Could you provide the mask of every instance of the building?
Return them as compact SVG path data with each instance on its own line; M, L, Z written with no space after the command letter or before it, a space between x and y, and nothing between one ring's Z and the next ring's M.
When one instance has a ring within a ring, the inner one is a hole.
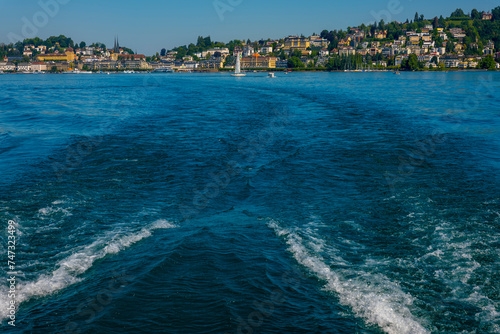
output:
M46 52L47 48L45 45L41 45L37 47L36 46L35 50L40 53L44 54Z
M393 48L385 47L381 49L381 53L385 56L387 57L391 57L394 56L394 50Z
M387 36L387 30L383 30L375 32L374 37L377 39L385 39Z
M215 55L217 57L222 57L223 60L228 56L230 55L230 52L228 48L223 48L215 47L217 48L210 49L205 52L204 51L205 55L202 54L203 58L207 58Z
M299 50L301 51L305 50L310 47L310 40L304 37L292 36L288 36L290 37L285 38L284 47L285 50L292 52L295 50Z
M279 58L276 61L276 68L288 68L288 61L286 60L287 59L283 60Z
M256 53L249 57L243 57L241 60L241 67L244 68L276 68L276 62L277 58L275 57L266 57L262 56L257 53Z
M245 45L243 49L242 56L244 57L248 57L254 54L255 53L255 49L251 46L249 45Z
M62 72L63 71L67 71L70 69L70 65L68 62L64 61L63 62L59 61L57 62L50 62L46 64L48 72L49 71L58 71Z
M420 41L420 36L416 34L414 35L410 35L409 37L411 46L412 45L419 45Z
M144 61L146 60L146 56L141 54L135 55L121 54L117 54L117 60L126 61Z
M199 63L195 61L188 61L184 62L184 65L186 69L197 69L199 67Z
M430 55L421 55L417 56L418 61L421 62L430 62L432 58L431 57Z
M204 60L199 63L200 67L204 68L213 69L218 69L223 68L224 63L221 57L211 57L210 59Z
M339 49L339 56L345 56L354 55L356 54L356 50L352 47L344 47Z
M492 14L489 12L487 12L487 13L483 11L482 14L482 20L492 20Z
M14 63L10 62L0 62L0 70L5 71L15 71L16 67L16 65Z
M65 52L66 53L55 53L38 55L36 58L37 60L42 62L47 61L67 61L71 62L75 61L76 57L76 56L73 49L71 48L67 48Z
M45 71L47 70L47 66L46 63L42 62L34 62L31 67L33 72L40 72Z
M319 37L321 36L310 36L310 47L327 47L329 43L327 39L323 39Z
M486 48L483 49L483 54L486 55L494 55L494 49Z
M407 56L397 56L395 59L395 66L401 66L403 60L408 60L409 57Z
M17 71L23 72L27 72L31 71L32 67L31 68L31 63L19 63L17 66Z
M454 38L458 38L457 39L466 37L466 35L462 29L460 28L453 28L451 29L450 30L451 35L452 34Z
M373 47L369 49L368 52L369 54L373 56L379 53L381 53L381 49L380 49L377 47Z
M325 48L324 48L320 50L319 54L321 57L325 57L329 56L329 50Z
M464 46L462 45L463 44L457 43L454 48L454 51L458 53L459 52L460 52L464 50Z
M440 58L439 63L443 63L444 64L446 68L454 67L458 67L460 63L459 59L457 55L447 55Z
M260 48L258 52L261 54L268 54L273 52L273 47L271 46L264 46Z

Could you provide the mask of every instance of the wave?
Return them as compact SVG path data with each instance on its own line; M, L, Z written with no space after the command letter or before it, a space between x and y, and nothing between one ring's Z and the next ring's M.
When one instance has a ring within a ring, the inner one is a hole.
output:
M367 272L361 272L351 269L334 271L326 262L324 258L310 250L306 245L319 250L325 242L318 237L310 238L309 242L305 241L300 235L291 230L281 227L276 221L271 221L268 225L280 237L284 237L289 247L288 250L293 256L297 262L307 268L319 279L326 282L325 290L336 293L341 303L351 308L356 315L364 319L367 323L379 326L384 331L390 334L421 334L430 332L417 321L408 307L413 304L413 297L401 290L397 284L380 274L375 275ZM345 264L345 260L339 259Z
M151 236L154 230L174 228L174 224L165 220L158 220L135 233L124 234L122 231L113 231L98 239L90 245L86 246L57 263L57 269L51 273L42 275L36 280L31 282L18 282L15 301L17 305L36 297L43 297L57 292L83 280L80 276L90 269L96 260L101 259L110 254L116 254L121 251L142 240ZM8 307L10 299L7 299L7 293L3 293L0 297L0 305L2 305L0 312L0 317L2 320L8 318Z

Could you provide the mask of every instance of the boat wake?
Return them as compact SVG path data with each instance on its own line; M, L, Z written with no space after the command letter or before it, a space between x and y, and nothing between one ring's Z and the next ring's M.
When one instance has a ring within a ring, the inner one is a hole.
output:
M138 242L151 236L154 230L174 228L174 224L165 220L158 220L137 232L128 234L121 231L112 231L101 237L91 244L83 247L76 251L71 255L58 262L54 271L48 274L44 274L40 276L36 280L29 282L18 282L15 301L16 299L17 306L22 303L36 297L43 297L57 292L83 280L81 275L88 271L96 261L101 259L108 255L116 254ZM7 308L9 304L8 294L5 290L0 296L0 316L2 320L7 318L9 313Z
M410 308L413 303L413 297L401 290L398 284L390 281L387 277L380 274L374 274L360 270L356 270L337 254L331 254L336 263L331 265L317 252L325 246L325 241L314 235L308 235L307 231L293 230L281 227L277 221L272 221L267 225L273 229L278 236L284 238L288 246L288 250L299 264L305 267L315 276L326 283L324 287L326 291L335 293L341 303L351 308L355 315L362 318L369 324L376 325L388 334L411 334L430 333L411 312ZM335 264L340 268L332 269Z

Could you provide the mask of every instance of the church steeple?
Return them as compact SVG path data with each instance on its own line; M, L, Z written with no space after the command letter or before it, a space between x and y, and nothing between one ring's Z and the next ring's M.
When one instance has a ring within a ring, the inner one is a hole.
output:
M119 53L119 48L120 50L118 36L115 37L114 49L113 49L115 53Z

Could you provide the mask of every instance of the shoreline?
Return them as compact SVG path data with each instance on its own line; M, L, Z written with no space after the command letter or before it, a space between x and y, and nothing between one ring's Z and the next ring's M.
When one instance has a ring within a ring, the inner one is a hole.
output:
M271 69L250 69L243 72L250 73L267 73L271 72L278 73L301 73L320 72L331 73L329 72L338 73L369 73L398 72L402 73L425 72L447 73L448 72L498 72L500 70L476 69L459 69L455 68L440 70L431 69L411 71L407 70L389 69L361 70L329 70L321 68L315 69ZM0 73L0 75L42 74L48 74L52 75L63 74L73 74L77 75L84 74L101 74L105 75L112 74L166 74L162 72L146 71L137 71L133 73L125 73L124 71L102 72L94 72L92 71L84 73L72 73L67 72L6 72ZM173 72L167 74L178 74L201 73L205 74L222 73L232 73L233 69L212 70L203 70L181 71Z

